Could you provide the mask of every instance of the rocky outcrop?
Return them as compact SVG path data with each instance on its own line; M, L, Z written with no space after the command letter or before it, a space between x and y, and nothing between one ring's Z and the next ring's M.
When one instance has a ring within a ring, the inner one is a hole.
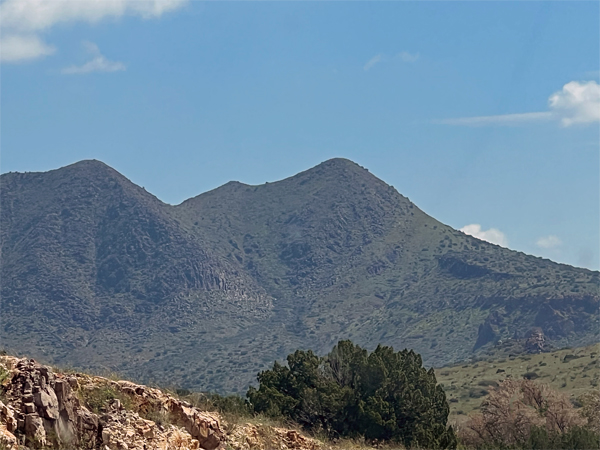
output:
M98 427L98 418L81 405L71 386L77 382L72 377L58 376L49 368L27 359L18 360L12 359L7 365L12 368L12 376L3 390L9 406L14 412L16 426L11 432L17 436L21 436L26 444L44 445L53 444L80 446L92 448L96 445L96 438ZM3 417L3 422L7 424L7 430L9 422Z
M62 449L115 450L237 450L331 450L331 446L303 435L299 431L259 423L225 424L217 413L201 411L189 403L157 389L123 380L119 381L77 373L61 374L31 359L22 359L0 355L0 375L8 375L0 387L0 393L5 402L0 402L0 450Z
M475 350L490 342L495 342L500 338L502 329L504 325L502 314L505 311L495 311L490 313L484 322L479 326L478 333L478 337L473 350Z
M17 450L17 440L13 433L17 430L17 422L14 416L14 412L11 408L0 401L0 448L4 448L8 450Z
M198 441L201 448L208 450L214 450L220 445L224 437L217 415L200 411L187 402L182 401L164 393L158 389L151 388L126 381L119 381L114 384L119 390L128 395L134 401L136 409L142 412L167 416L174 422L185 429L192 437Z
M114 450L134 449L139 450L159 449L163 450L194 449L214 450L224 446L224 436L218 415L202 412L188 403L155 389L125 381L113 381L105 378L78 374L67 375L53 372L51 368L39 364L33 360L10 357L0 357L0 366L10 373L1 390L7 404L0 402L0 445L11 450L22 444L35 448L44 447ZM86 404L86 399L96 407L98 411L91 411ZM163 417L158 423L143 416ZM124 407L118 396L126 400L129 408Z
M542 328L536 327L529 331L525 337L525 350L529 353L540 353L544 351L545 342L545 338Z
M575 331L575 325L571 317L575 316L572 312L562 311L558 309L554 309L551 305L546 303L540 309L535 318L535 325L541 328L547 336L557 338L566 336Z
M129 450L147 450L151 449L180 450L196 450L201 448L199 442L182 429L172 425L166 426L158 425L153 421L142 418L137 413L124 409L117 399L110 404L107 413L100 418L101 426L101 435L102 449Z
M293 430L259 424L253 424L247 423L243 425L233 427L231 431L227 436L227 445L233 450L320 450L325 450L326 446L321 442L311 438L307 438L297 431Z

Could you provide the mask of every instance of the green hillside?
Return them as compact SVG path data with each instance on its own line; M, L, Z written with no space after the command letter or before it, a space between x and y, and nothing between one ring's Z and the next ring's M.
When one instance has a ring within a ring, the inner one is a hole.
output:
M585 345L598 341L599 273L571 267L510 250L470 237L429 217L396 190L351 161L336 158L288 179L258 186L232 182L176 206L166 205L99 161L85 161L47 173L6 174L1 177L2 224L2 345L55 364L67 364L93 370L115 370L144 382L156 381L199 390L243 392L259 371L298 348L312 348L323 354L342 338L372 349L380 342L398 348L412 348L423 355L426 365L446 365L486 351L499 340L523 335L533 327L540 327L550 345Z
M568 348L546 353L513 355L502 358L488 358L466 364L462 364L436 369L437 381L444 386L451 409L451 419L459 421L466 419L467 415L477 409L493 387L506 378L519 379L525 377L546 384L570 397L575 404L581 395L592 390L597 390L600 382L600 366L599 361L600 345L596 344L590 346L575 348Z

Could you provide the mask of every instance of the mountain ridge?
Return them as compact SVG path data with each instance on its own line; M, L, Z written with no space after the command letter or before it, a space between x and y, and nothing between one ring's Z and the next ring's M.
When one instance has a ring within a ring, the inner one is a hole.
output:
M455 230L430 217L392 187L348 159L334 158L283 180L256 186L233 181L176 205L168 205L98 160L86 160L49 172L1 175L2 213L2 320L0 336L4 345L54 363L67 363L86 368L109 367L144 381L155 379L188 387L242 392L258 370L299 347L327 351L339 338L351 338L362 346L373 347L379 342L418 350L429 364L439 365L464 359L498 341L539 326L556 345L597 342L598 272L563 265L490 244ZM186 367L180 371L167 370L172 359Z

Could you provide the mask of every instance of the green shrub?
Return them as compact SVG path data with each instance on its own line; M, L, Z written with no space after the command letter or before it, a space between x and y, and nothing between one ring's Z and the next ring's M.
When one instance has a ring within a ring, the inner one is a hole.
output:
M482 380L477 383L479 385L477 386L492 387L498 387L499 383L494 380Z
M437 383L433 369L427 370L422 367L421 356L412 351L394 352L393 348L380 345L371 353L348 341L340 341L326 357L319 357L311 351L297 351L287 357L287 367L276 362L272 369L258 373L259 389L250 388L247 395L255 411L266 415L291 419L312 432L323 432L332 438L342 437L363 438L370 440L399 442L408 447L433 448L456 448L456 440L452 427L447 427L449 408L444 391Z
M10 371L6 370L4 367L0 366L0 385L1 385L8 379L10 375Z
M125 409L132 409L132 403L130 397L120 391L114 387L109 385L104 385L91 388L85 388L80 390L79 393L81 399L89 410L97 414L99 414L104 411L111 401L115 400L119 400Z
M480 398L489 394L489 391L488 391L484 389L470 389L468 394L470 398Z
M565 363L566 363L572 360L577 359L580 357L573 354L568 354L566 355L565 355L562 362Z
M525 372L527 373L523 374L523 378L530 380L531 380L535 379L539 377L539 374L535 372Z

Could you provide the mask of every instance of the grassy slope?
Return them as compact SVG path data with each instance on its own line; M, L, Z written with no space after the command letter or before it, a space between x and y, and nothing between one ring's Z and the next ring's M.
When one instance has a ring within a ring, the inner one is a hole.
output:
M481 360L473 363L444 367L436 369L436 376L439 383L443 384L445 390L451 406L451 419L459 421L464 420L468 414L478 409L487 394L491 386L509 377L516 378L521 378L528 373L533 373L537 374L536 382L549 384L553 388L568 395L573 401L588 390L599 389L600 367L599 361L600 345L596 344L589 346L557 350L552 352L519 356L515 355L498 359Z

